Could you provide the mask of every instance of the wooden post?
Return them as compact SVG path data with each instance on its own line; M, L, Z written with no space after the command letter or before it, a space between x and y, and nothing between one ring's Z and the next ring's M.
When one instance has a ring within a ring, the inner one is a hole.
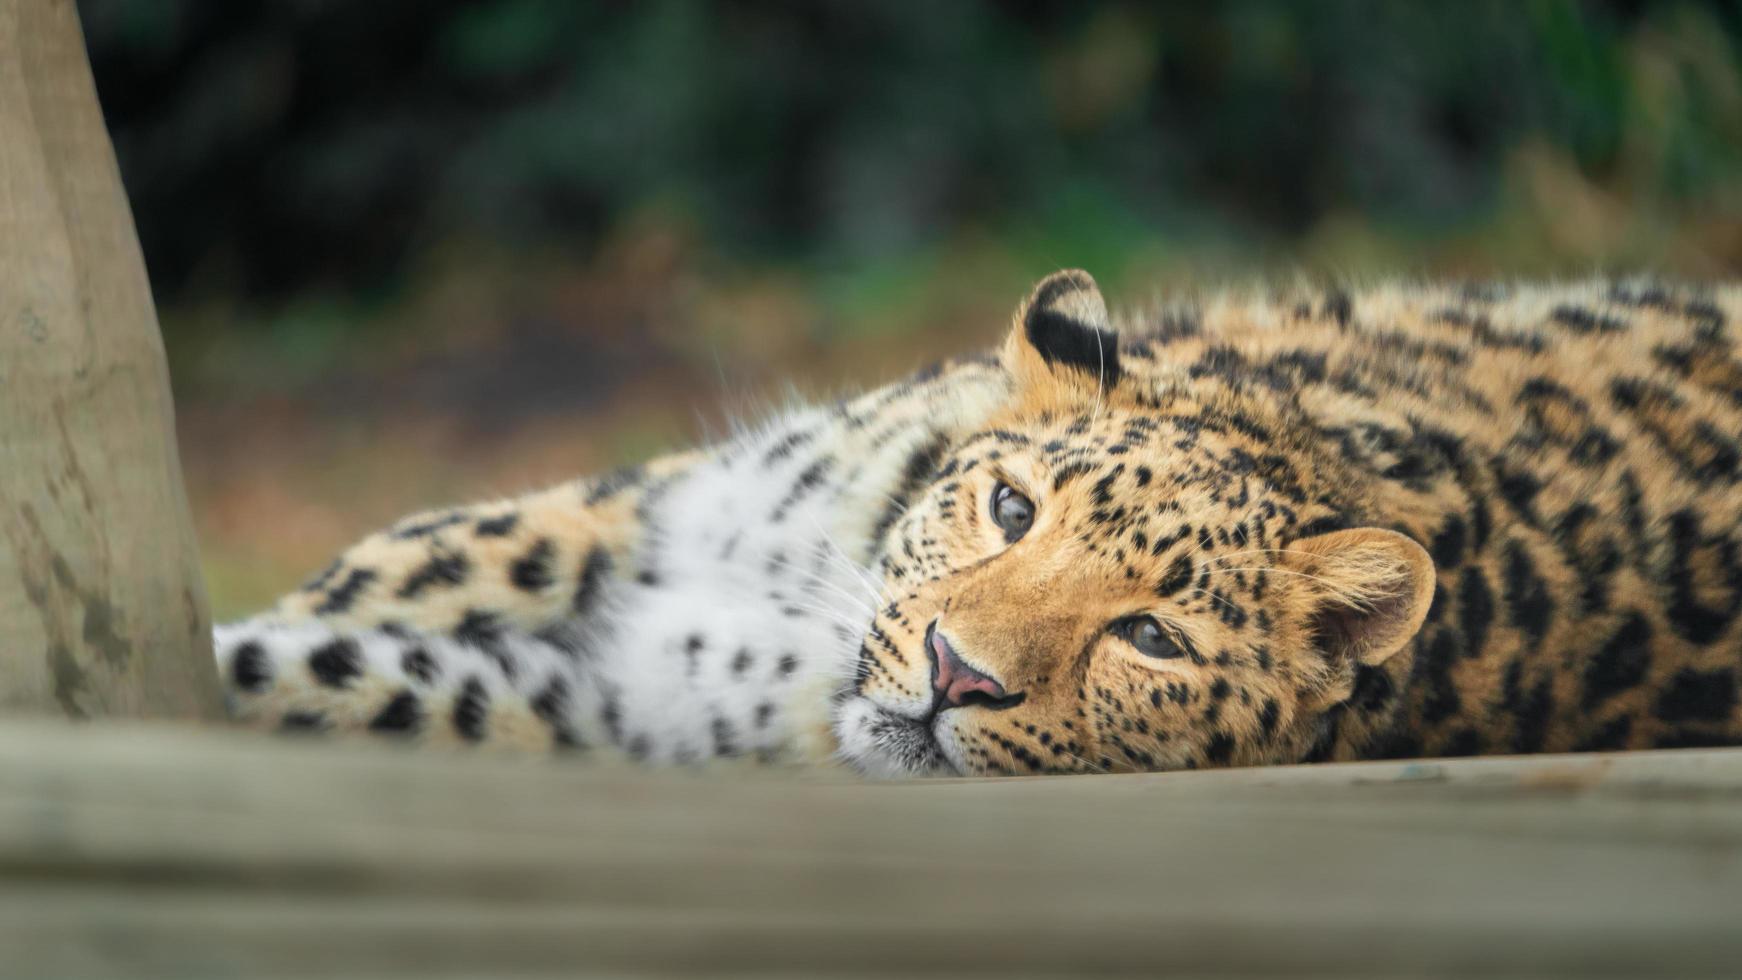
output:
M209 620L175 442L166 363L139 246L98 103L73 0L0 0L0 713L55 713L74 718L121 716L217 717L220 701L210 653Z

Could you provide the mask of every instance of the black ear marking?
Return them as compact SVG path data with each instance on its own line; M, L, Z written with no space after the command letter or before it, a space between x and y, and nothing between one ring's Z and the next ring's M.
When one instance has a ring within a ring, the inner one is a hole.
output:
M1121 376L1117 336L1108 328L1105 306L1095 282L1086 272L1067 270L1047 277L1036 288L1023 314L1023 332L1028 342L1046 362L1084 371L1098 378L1104 387L1116 386Z
M1067 294L1077 292L1085 292L1098 294L1098 286L1089 274L1081 270L1070 269L1061 271L1048 276L1036 285L1030 300L1031 309L1043 309L1052 307Z

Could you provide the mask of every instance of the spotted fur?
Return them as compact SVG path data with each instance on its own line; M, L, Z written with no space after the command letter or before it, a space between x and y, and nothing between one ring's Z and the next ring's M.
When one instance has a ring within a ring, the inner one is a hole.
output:
M967 358L828 409L799 408L718 447L512 501L420 515L363 542L272 613L219 631L220 658L238 714L259 724L471 742L558 745L678 764L725 756L843 761L870 775L1047 773L1168 769L1402 756L1594 750L1742 743L1742 370L1733 341L1742 289L1596 281L1567 285L1426 286L1209 299L1113 323L1087 274L1067 271L1040 283L994 357ZM990 509L1001 484L1033 502L1032 524L1013 536ZM1165 639L1140 650L1128 627L1147 616Z

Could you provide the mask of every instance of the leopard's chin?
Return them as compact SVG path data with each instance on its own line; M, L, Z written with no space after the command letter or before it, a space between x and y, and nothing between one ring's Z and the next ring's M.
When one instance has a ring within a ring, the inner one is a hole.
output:
M945 746L925 721L888 710L866 697L855 695L838 706L834 721L838 756L846 763L866 777L884 779L954 776L962 775L962 769L950 756Z

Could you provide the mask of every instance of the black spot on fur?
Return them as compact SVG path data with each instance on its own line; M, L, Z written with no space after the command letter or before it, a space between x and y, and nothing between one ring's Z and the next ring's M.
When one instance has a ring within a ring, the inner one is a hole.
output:
M445 551L436 551L426 562L409 574L395 594L399 599L414 599L430 588L437 586L456 587L466 580L470 570L470 561L464 553Z
M933 478L942 462L949 445L947 438L939 434L915 449L904 464L901 476L883 511L874 525L870 540L875 545L880 544L888 531L909 507L911 503Z
M1326 376L1327 357L1323 353L1298 349L1279 353L1269 359L1258 369L1257 377L1276 391L1290 391L1305 385L1322 383Z
M567 681L559 676L551 678L547 684L530 702L533 712L552 729L554 741L559 746L565 748L582 748L579 740L568 723L570 714L571 694Z
M1273 698L1267 698L1262 707L1259 714L1259 722L1262 735L1266 740L1272 737L1276 729L1280 713L1280 707L1278 701Z
M578 629L578 624L570 619L563 619L549 624L535 631L532 635L534 639L549 646L570 659L578 659L586 648L584 630Z
M1742 465L1742 446L1725 435L1709 422L1702 419L1687 438L1688 443L1678 455L1693 477L1702 483L1720 480L1731 483L1737 482L1738 470Z
M1350 295L1339 289L1334 289L1326 292L1321 305L1321 315L1331 318L1341 327L1347 327L1352 317L1352 301Z
M1669 620L1678 635L1698 645L1709 645L1723 634L1738 613L1738 598L1742 598L1742 565L1738 561L1735 543L1725 536L1703 538L1698 516L1689 510L1681 510L1669 516L1669 536L1673 553L1667 575L1671 588ZM1719 581L1709 584L1722 586L1728 594L1724 601L1714 604L1703 601L1696 579L1695 564L1710 568Z
M1667 722L1723 722L1729 719L1737 703L1736 672L1729 668L1707 671L1684 668L1673 675L1659 693L1653 707L1654 715Z
M452 722L459 735L468 741L477 742L484 738L488 711L488 695L480 679L473 677L465 681L453 705Z
M1059 468L1054 473L1053 489L1055 493L1059 491L1067 484L1079 477L1095 471L1093 464L1078 461Z
M1621 445L1608 431L1593 425L1585 430L1569 449L1569 457L1576 464L1593 467L1600 466L1607 463L1620 453Z
M1393 702L1396 692L1394 683L1388 673L1379 667L1362 664L1357 666L1350 701L1360 711L1371 713L1383 710Z
M1458 591L1458 612L1459 628L1463 638L1465 656L1472 658L1480 657L1487 642L1494 614L1494 604L1493 595L1485 575L1479 567L1468 567L1460 575Z
M486 647L497 643L502 639L503 627L499 615L488 610L468 609L452 632L455 639L465 644L480 647Z
M1582 704L1588 711L1614 695L1638 685L1645 677L1650 661L1651 626L1642 615L1634 611L1626 617L1614 633L1589 661L1584 672Z
M386 704L368 724L368 729L373 732L385 734L408 734L417 731L421 726L423 719L422 707L416 695L409 691L401 691Z
M834 459L830 457L822 457L815 460L800 473L787 493L770 514L770 520L777 523L785 520L791 509L812 492L823 485L834 466Z
M1199 358L1189 369L1191 378L1218 377L1237 385L1244 378L1252 374L1252 369L1244 355L1230 345L1220 344L1206 349Z
M1627 325L1624 321L1582 308L1568 305L1563 305L1555 307L1550 315L1551 321L1579 334L1614 333L1626 330Z
M1090 491L1092 501L1099 506L1104 507L1112 503L1112 487L1125 468L1122 463L1108 472L1095 482Z
M479 537L504 537L510 534L518 525L520 518L517 513L512 512L493 518L480 519L474 527L474 534Z
M1318 517L1304 523L1295 530L1294 537L1298 539L1309 538L1347 529L1351 526L1349 520L1345 516L1338 514L1332 514Z
M567 715L570 695L569 686L562 677L553 677L540 692L530 702L535 714L543 720L553 723L563 720Z
M469 609L463 616L461 622L453 629L453 636L457 641L477 649L491 658L497 665L506 679L513 681L518 674L518 665L503 643L505 628L498 614L487 610Z
M1472 500L1471 510L1472 550L1480 552L1486 545L1492 530L1492 516L1486 500L1481 496L1477 496Z
M1510 621L1523 632L1532 648L1540 645L1552 621L1555 605L1545 581L1541 578L1527 549L1521 542L1513 541L1506 548L1503 570L1506 599Z
M578 583L570 607L577 616L589 615L597 598L603 579L610 573L612 562L610 555L602 546L595 546L587 555L580 573Z
M1590 504L1580 503L1570 507L1555 521L1553 531L1555 542L1567 560L1578 572L1580 606L1585 613L1603 612L1608 609L1611 575L1621 566L1623 558L1619 546L1598 528L1609 523L1600 519L1599 512Z
M1497 467L1497 488L1500 494L1512 507L1516 513L1532 526L1540 523L1535 508L1535 499L1542 486L1540 481L1528 472Z
M1231 734L1224 732L1216 732L1211 737L1205 747L1204 752L1206 761L1212 764L1225 765L1229 763L1235 744L1235 740Z
M246 641L236 647L232 656L231 669L232 682L236 688L249 692L259 692L270 686L273 676L270 661L266 651L258 642Z
M1157 343L1166 344L1178 340L1199 336L1201 332L1201 324L1198 312L1188 309L1162 311L1158 321L1150 326L1149 337Z
M525 554L513 561L509 570L509 580L518 589L529 592L539 592L549 587L554 580L551 565L554 554L554 543L548 538L542 537L535 541Z
M1448 570L1460 564L1464 558L1467 534L1467 524L1461 516L1454 514L1449 516L1434 536L1429 550L1436 567L1441 570Z
M1458 658L1458 637L1451 630L1442 628L1436 631L1431 638L1425 638L1417 642L1417 657L1414 667L1420 686L1420 709L1422 720L1430 724L1438 723L1457 714L1462 709L1462 703L1451 674L1452 666Z
M401 669L407 675L427 684L433 684L439 677L441 672L438 664L425 648L418 646L405 650L401 658Z
M347 638L339 638L326 643L312 651L308 658L308 665L316 680L324 686L335 688L346 688L352 680L362 676L362 654L355 641Z
M407 540L430 536L439 531L468 520L467 515L457 512L444 512L420 519L415 519L397 526L388 533L391 538L399 540Z
M811 431L799 430L784 434L765 454L761 463L765 468L773 466L791 457L795 450L813 439L816 435Z
M341 614L349 610L367 587L377 578L377 573L369 569L358 568L351 571L340 584L329 591L323 600L315 609L316 615L332 615Z
M1168 597L1178 592L1190 583L1195 570L1193 560L1188 555L1180 555L1173 561L1164 577L1157 585L1155 591L1159 597Z
M1318 730L1311 745L1301 759L1302 763L1316 763L1328 761L1333 757L1339 740L1344 711L1340 704L1322 714L1318 721Z
M1648 404L1654 407L1680 408L1683 402L1670 388L1635 377L1621 377L1610 381L1610 399L1617 408L1635 412ZM1643 427L1650 429L1651 424L1647 421Z

